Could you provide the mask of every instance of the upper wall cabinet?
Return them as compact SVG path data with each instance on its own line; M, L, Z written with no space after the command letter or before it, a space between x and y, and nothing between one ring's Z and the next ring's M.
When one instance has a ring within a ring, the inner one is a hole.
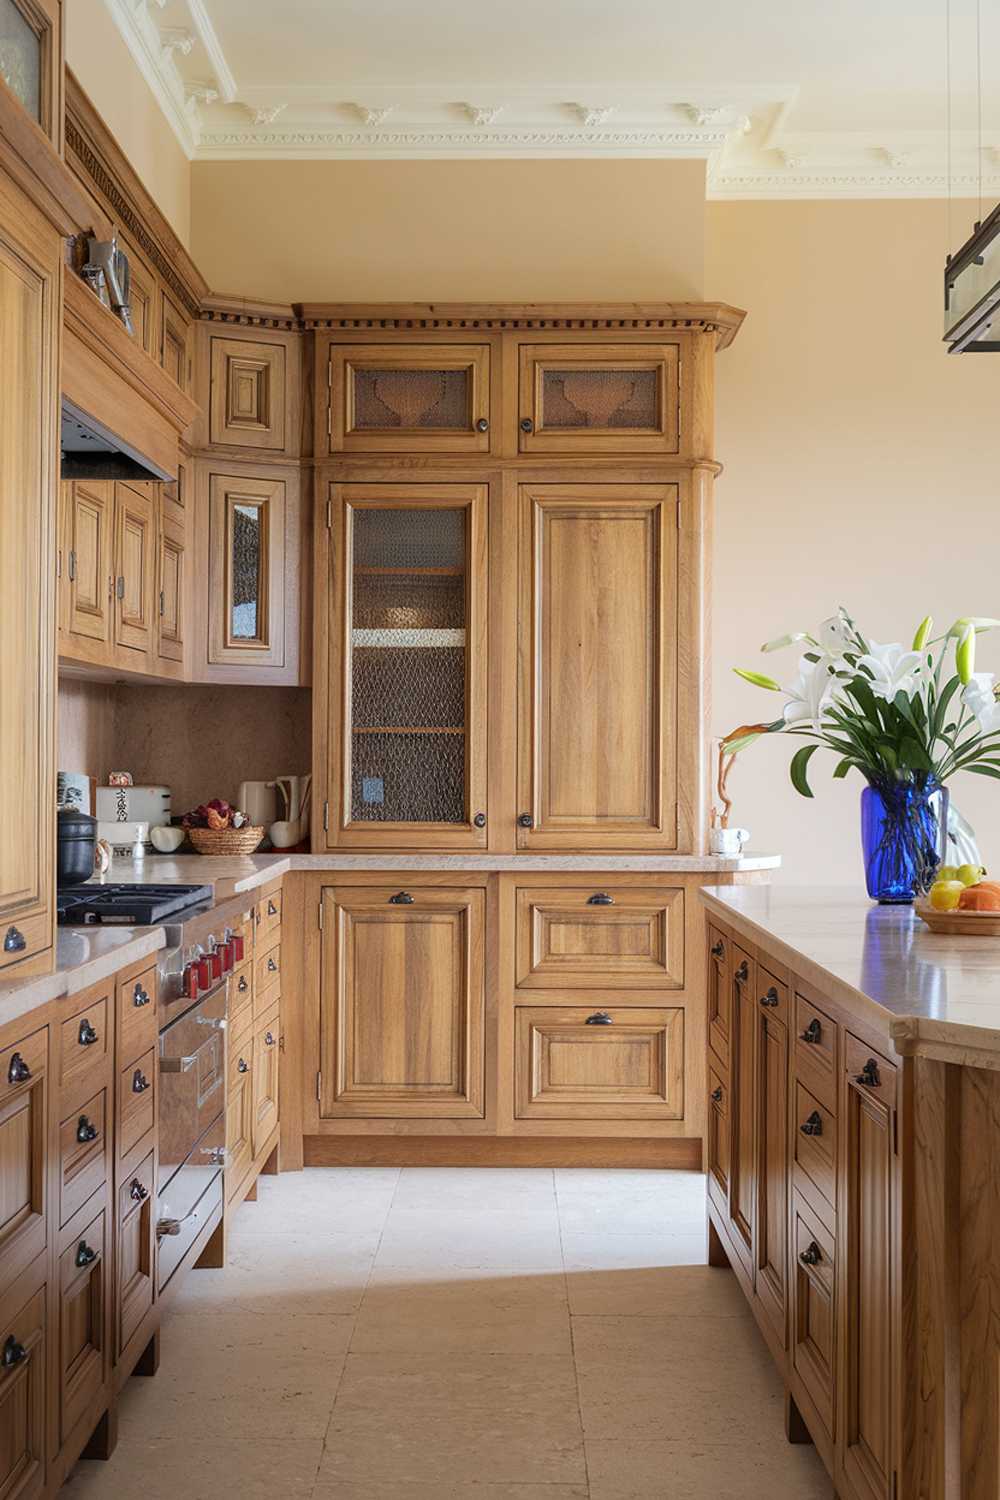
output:
M285 398L287 389L286 350L284 345L214 337L211 342L210 442L222 446L241 446L280 451L285 448L286 436Z
M670 455L680 452L680 362L678 344L610 344L590 342L576 345L521 344L519 363L519 450L526 454L647 454Z
M192 381L193 322L166 290L161 290L159 315L160 355L160 364L180 388L185 391L189 390Z
M39 125L57 149L61 149L63 134L63 77L62 0L0 0L0 77L34 122Z
M415 453L487 455L491 450L490 345L428 344L356 346L330 345L328 366L329 398L328 425L329 452L338 454Z
M213 472L208 477L209 533L209 589L208 660L211 665L230 663L283 666L285 656L283 591L285 576L286 481L280 478L239 476Z

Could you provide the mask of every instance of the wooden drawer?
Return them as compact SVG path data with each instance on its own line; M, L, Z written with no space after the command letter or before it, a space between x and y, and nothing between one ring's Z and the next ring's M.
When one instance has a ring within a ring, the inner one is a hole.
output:
M42 1028L0 1053L0 1181L0 1293L46 1248L48 1231L47 1202L47 1168L50 1156L48 1133L48 1028Z
M262 897L255 907L256 946L258 950L268 937L280 929L282 917L282 891L278 889Z
M708 1081L709 1094L707 1116L707 1166L709 1191L722 1211L728 1213L731 1146L728 1084L709 1060Z
M9 949L0 940L0 973L10 966L14 971L13 975L4 974L5 982L16 980L17 974L15 966L24 964L26 960L55 947L52 926L51 913L47 910L19 918L15 922L0 927L0 933L17 946ZM0 1486L0 1497L5 1494Z
M155 1126L155 1107L157 1059L156 1050L152 1048L136 1060L131 1062L119 1072L118 1080L118 1160L124 1160Z
M280 1002L280 986L276 983L264 989L255 983L253 1010L253 1023L255 1027L261 1020L278 1006Z
M256 995L279 982L281 967L281 948L280 941L275 941L256 957L254 967L254 991Z
M759 962L756 967L757 996L761 1009L774 1018L781 1020L787 1027L790 1023L790 1002L788 985Z
M97 1074L109 1056L112 1046L109 1024L112 1014L110 989L97 988L78 998L81 1003L75 1007L73 1015L61 1024L59 1035L59 1080L61 1093L74 1092L82 1079L86 1079L93 1072Z
M43 1491L45 1475L46 1431L46 1290L44 1286L13 1312L4 1303L0 1303L0 1348L3 1358L0 1371L0 1495L11 1500L35 1500Z
M849 1078L889 1110L894 1109L896 1104L897 1072L895 1065L849 1032L845 1034L844 1069Z
M794 1055L796 1076L806 1083L811 1091L831 1111L836 1111L837 1081L837 1026L826 1013L799 992L795 996L795 1046Z
M251 959L234 971L229 982L228 1001L229 1031L238 1033L251 1022L253 1007L253 975L254 967Z
M155 1044L158 1033L156 964L120 980L116 986L118 1026L117 1038L119 1059L132 1060L141 1056Z
M722 1069L728 1071L730 1059L732 964L731 944L727 935L717 928L708 926L708 957L706 969L708 1038L710 1047Z
M793 1108L793 1149L796 1168L820 1195L822 1201L813 1205L817 1209L832 1214L836 1205L837 1120L835 1114L800 1082L795 1085Z
M256 1157L273 1132L279 1120L279 1087L280 1026L279 1011L275 1009L255 1028L252 1067L252 1156Z
M253 1037L242 1059L247 1069L245 1073L231 1072L227 1098L226 1131L227 1160L225 1176L226 1201L234 1196L242 1184L253 1161L254 1080L253 1075Z
M106 1332L106 1314L109 1270L107 1213L103 1209L87 1222L59 1258L59 1346L58 1359L60 1440L65 1443L99 1400L110 1369Z
M515 1114L518 1119L614 1120L681 1119L684 1111L683 1080L684 1018L681 1008L597 1008L548 1006L515 1008Z
M253 1047L254 1037L253 1029L249 1028L234 1039L231 1031L228 1040L228 1085L231 1089L252 1072Z
M792 1204L794 1253L792 1295L792 1363L798 1377L817 1410L832 1440L835 1433L835 1372L836 1368L835 1285L835 1242L825 1226L798 1194L793 1194Z
M116 1279L116 1347L119 1355L124 1351L152 1304L154 1288L154 1157L152 1152L121 1185L118 1195Z
M65 1225L69 1220L106 1181L108 1173L109 1134L110 1116L107 1088L102 1088L61 1122L59 1134L60 1192L60 1226Z
M516 982L518 989L551 988L678 989L684 986L684 892L682 888L651 890L596 885L569 889L519 888L516 897Z

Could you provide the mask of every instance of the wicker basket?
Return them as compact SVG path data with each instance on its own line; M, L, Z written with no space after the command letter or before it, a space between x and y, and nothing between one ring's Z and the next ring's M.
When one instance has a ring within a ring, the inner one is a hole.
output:
M196 827L187 830L189 840L194 849L200 854L218 856L243 856L253 854L263 840L265 829L261 826L245 826L238 829L229 828L220 830Z

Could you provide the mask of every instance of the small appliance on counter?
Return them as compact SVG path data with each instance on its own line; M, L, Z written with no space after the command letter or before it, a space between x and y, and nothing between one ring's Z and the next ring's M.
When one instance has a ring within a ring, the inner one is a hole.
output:
M100 824L131 824L144 823L150 828L170 823L172 806L171 788L164 786L109 785L97 787L95 812ZM134 841L122 838L114 838L102 829L102 835L114 844Z
M211 903L213 896L212 887L207 885L97 884L83 889L69 881L65 889L61 877L57 891L57 917L59 925L155 925L206 902Z
M95 846L97 835L97 820L77 807L67 805L60 807L57 813L57 884L59 888L77 886L86 881L93 875L95 864Z
M278 819L278 793L276 781L245 781L238 786L237 805L246 815L250 825L267 827Z

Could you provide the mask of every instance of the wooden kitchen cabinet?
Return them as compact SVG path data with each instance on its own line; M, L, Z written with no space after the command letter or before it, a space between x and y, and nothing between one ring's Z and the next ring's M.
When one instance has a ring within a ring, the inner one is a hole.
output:
M483 890L409 885L404 889L390 887L324 888L322 894L323 927L319 1004L321 1067L318 1090L321 1119L354 1121L360 1129L372 1121L481 1120L484 1114L485 979L484 972L484 894Z
M0 1299L0 1494L7 1500L34 1500L45 1490L48 1425L47 1418L48 1381L47 1344L48 1327L46 1288L42 1286L21 1305L12 1307L10 1294Z
M148 670L154 642L154 624L156 565L156 519L155 496L149 489L118 482L115 486L115 551L116 561L114 639L121 663L134 659L136 670Z
M114 560L116 556L114 489L113 483L80 481L65 483L62 493L66 513L65 526L66 550L64 560L68 599L65 628L69 635L91 641L106 649L111 646L114 610Z
M154 1295L155 1225L155 1182L154 1157L151 1153L131 1174L127 1174L118 1190L114 1336L116 1357L122 1354L153 1304Z
M758 1006L756 1074L758 1144L756 1153L758 1193L754 1231L756 1293L771 1322L776 1339L784 1348L787 1340L788 1196L790 1173L788 1161L788 986L758 964L756 998Z
M597 341L574 345L525 343L520 347L518 436L521 453L587 455L677 454L680 444L680 352L678 344L614 344Z
M396 343L387 345L330 345L328 363L328 416L327 451L332 454L408 454L417 453L487 455L491 450L490 345Z
M748 953L734 945L731 958L730 1007L732 1038L730 1058L730 1121L731 1125L729 1221L735 1246L748 1275L752 1275L754 1252L754 1229L758 1195L757 1154L758 1125L757 1070L759 1015L755 994L756 965Z
M274 1132L279 1119L279 1086L280 1030L279 1013L276 1009L255 1028L253 1039L251 1134L253 1157L257 1157Z
M108 1321L110 1270L107 1215L103 1207L91 1218L89 1205L83 1214L59 1260L59 1440L62 1445L71 1440L76 1429L83 1424L82 1441L88 1439L95 1419L94 1404L100 1405L110 1372L110 1349L108 1341Z
M525 887L517 889L516 982L518 989L683 989L685 982L685 893L682 886L646 890L615 886L613 890L568 886L562 889Z
M600 1008L551 1006L539 1007L517 1006L515 1018L515 1112L517 1119L606 1120L680 1119L684 1113L684 1014L679 1008L617 1007Z
M49 1179L55 1169L49 1123L49 1028L43 1027L17 1040L0 1052L0 1172L4 1188L0 1202L0 1293L4 1290L44 1252L49 1240Z
M186 539L184 527L161 516L158 537L158 578L156 624L156 647L157 671L171 675L183 675L188 620L186 575L185 571Z
M160 364L183 392L190 389L192 377L193 327L191 319L175 299L165 288L161 288L159 310Z

